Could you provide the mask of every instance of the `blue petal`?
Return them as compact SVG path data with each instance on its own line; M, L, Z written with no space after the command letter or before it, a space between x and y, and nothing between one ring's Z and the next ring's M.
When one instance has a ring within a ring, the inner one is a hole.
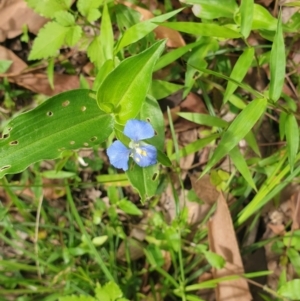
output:
M132 120L128 120L125 126L124 130L124 134L132 140L136 142L140 140L148 139L153 137L155 133L153 128L151 124L147 122L139 120L131 119Z
M119 141L118 140L114 142L111 145L107 150L107 152L110 162L114 167L123 169L125 172L128 168L128 164L129 156L131 151Z
M144 167L145 167L156 164L157 162L157 151L155 147L151 145L144 143L144 144L132 150L132 155L133 159L139 166Z

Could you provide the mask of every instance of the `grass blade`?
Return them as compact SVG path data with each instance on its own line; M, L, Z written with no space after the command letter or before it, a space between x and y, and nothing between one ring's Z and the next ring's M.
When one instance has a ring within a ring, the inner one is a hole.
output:
M285 47L283 33L282 28L281 13L278 19L277 28L272 47L271 51L270 64L270 85L269 96L273 101L277 101L281 95L285 77L285 70L286 64Z
M254 3L254 1L252 0L242 0L241 3L240 9L241 17L241 32L243 36L245 39L248 38L249 35L251 31L253 19Z
M292 172L293 170L296 157L299 147L299 130L296 118L293 114L288 114L285 123L285 131L287 143L288 157L289 162L291 169Z
M230 78L235 80L236 81L241 82L245 76L252 63L254 54L254 48L250 47L252 48L247 48L242 54L237 61L231 73ZM223 102L227 102L228 99L234 92L237 89L238 85L231 81L229 81L225 90Z
M223 135L219 144L212 157L208 163L202 174L203 175L209 171L211 167L219 161L223 157L231 151L238 143L242 139L243 139L252 128L264 112L267 106L267 99L256 99L251 102L236 118L230 125Z

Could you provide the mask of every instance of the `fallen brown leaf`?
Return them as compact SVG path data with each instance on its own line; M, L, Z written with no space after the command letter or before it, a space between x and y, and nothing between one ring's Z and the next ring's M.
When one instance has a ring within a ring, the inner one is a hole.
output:
M0 3L0 42L4 41L8 38L10 39L16 37L22 33L22 27L26 24L30 32L37 34L39 29L49 20L35 13L32 9L28 7L26 2L23 0L2 0Z
M215 279L231 275L240 275L244 273L243 265L237 242L229 209L223 194L220 194L217 203L217 208L215 214L210 220L208 226L208 233L210 250L222 256L226 260L226 264L224 268L218 270L213 268L213 275ZM221 301L246 301L253 300L246 280L242 278L229 281L223 281L218 284L216 290L216 300Z
M75 75L57 74L54 75L54 91L50 86L47 75L42 73L30 73L26 74L22 74L16 77L9 78L10 81L15 83L31 91L49 96L52 96L62 92L79 88L80 85L78 76Z
M26 63L22 60L10 50L2 46L0 46L0 60L9 60L13 62L9 69L6 73L5 75L8 76L11 74L14 74L22 72L22 71L28 67Z
M171 48L176 48L181 47L186 45L185 41L184 40L179 32L172 29L161 26L158 26L154 31L158 39L167 39L167 41L166 45ZM135 5L129 2L123 2L122 4L132 8L140 13L142 17L142 21L150 19L154 17L154 15L148 10L141 7Z

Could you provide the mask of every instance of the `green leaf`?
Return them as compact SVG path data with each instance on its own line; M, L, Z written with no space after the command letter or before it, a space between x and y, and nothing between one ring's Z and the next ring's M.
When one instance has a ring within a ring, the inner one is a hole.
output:
M264 7L258 4L254 4L253 18L252 25L252 30L258 30L262 29L270 31L275 31L277 26L277 19L272 16L268 10Z
M141 198L141 202L145 202L148 198L150 198L155 195L157 187L158 187L159 179L159 172L158 167L157 165L153 165L148 167L143 168L133 163L131 159L130 159L133 164L129 168L129 169L126 173L131 184L138 192Z
M96 246L100 246L102 245L107 241L108 237L107 235L103 235L103 236L94 237L92 240L92 243Z
M299 277L300 273L300 256L299 251L298 251L293 248L288 248L287 251L287 255L289 259L292 264L293 267L298 275Z
M281 15L278 19L277 29L272 46L271 52L270 63L270 81L269 96L273 101L277 101L280 98L284 83L286 62L285 47L284 39L282 30L282 26Z
M89 58L96 66L99 70L101 68L105 61L104 55L103 52L103 48L101 45L101 40L100 36L95 37L88 47L87 52L87 54Z
M147 140L146 142L150 144L155 146L158 150L162 151L164 150L165 140L165 130L164 119L162 111L157 101L153 98L149 96L148 96L142 106L142 107L138 116L140 120L142 120L150 122L154 129L156 133L156 135L152 138Z
M101 21L100 40L100 44L102 48L102 52L104 56L105 61L108 60L113 59L114 38L114 32L113 34L112 26L109 13L107 6L107 4L105 4L103 8L102 18Z
M220 269L224 267L226 262L224 258L221 256L213 252L209 251L205 251L204 254L206 259L212 267L217 268L215 269Z
M158 80L153 80L149 92L150 96L151 95L156 99L162 99L180 90L181 88L182 90L184 86L172 83L166 81Z
M234 67L230 75L230 78L238 82L241 82L247 73L250 67L253 60L254 54L254 48L250 47L252 48L247 48L241 55L234 66ZM223 102L225 103L234 92L237 89L238 85L231 81L229 81L227 85L226 89L224 93L224 97Z
M34 60L38 59L47 58L51 56L55 56L60 48L63 44L67 33L69 29L68 27L64 27L59 24L55 22L48 22L39 32L37 37L34 41L33 46L28 59L30 60Z
M190 51L195 47L203 43L203 41L201 40L196 42L188 44L188 45L180 47L169 52L160 57L156 64L154 68L154 71L157 71L161 69L175 61L179 58L180 58L186 53L189 51Z
M197 124L213 127L215 127L226 128L229 124L228 122L218 117L212 116L206 114L192 113L177 113L177 115Z
M286 125L287 113L283 112L280 112L279 121L279 135L281 142L284 139L286 130L285 129Z
M300 279L296 279L289 281L284 284L278 289L277 293L283 297L288 298L294 300L299 300L300 298L300 289L299 291L300 283Z
M76 173L74 172L60 171L52 170L48 170L41 173L42 177L49 179L65 179L69 178L76 177Z
M103 4L103 0L78 0L77 2L77 6L78 10L82 15L86 17L89 22L92 22L100 18L101 14L99 10L97 9Z
M57 22L58 23L63 26L71 26L75 25L75 20L74 16L70 13L66 11L59 11L55 13L55 18Z
M240 140L244 138L246 135L252 128L264 112L267 106L267 99L256 99L251 102L235 119L224 133L219 144L217 148L214 152L205 169L202 174L203 175L209 171L211 167L219 161L223 157L227 154L238 144Z
M126 213L131 215L135 215L142 216L143 214L141 210L139 210L137 206L133 203L132 202L125 199L121 199L117 204L117 205L120 209Z
M240 33L229 28L229 27L217 25L217 24L210 23L206 23L184 22L166 22L164 23L157 23L160 25L166 27L171 28L178 31L196 35L215 37L224 38L235 38L242 37Z
M299 129L296 118L293 114L289 114L286 118L285 123L285 132L287 143L288 154L288 158L291 169L292 172L294 170L293 169L297 153L298 153L299 145Z
M113 112L116 116L116 120L121 124L125 124L128 119L136 117L144 101L151 82L153 67L159 56L163 50L165 45L165 41L161 41L156 43L151 47L145 51L135 56L133 56L122 61L105 79L99 89L97 95L97 99L99 107L106 112L109 113Z
M241 3L240 7L241 21L241 32L243 36L245 39L248 38L249 35L251 31L253 20L254 4L254 0L242 0Z
M52 18L55 17L55 13L62 10L67 10L70 8L72 0L50 0L52 1L46 0L26 0L27 3L29 7L33 8L37 13L43 16L48 18Z
M219 134L213 134L213 135L200 139L187 145L181 149L180 148L179 154L179 158L184 157L196 152L202 149L210 143L218 138L219 138ZM175 160L177 155L175 152L170 158L171 160Z
M247 164L244 157L237 146L235 146L229 153L230 157L238 171L239 171L249 185L256 191L257 191L257 189L250 172Z
M0 60L0 74L2 74L6 72L10 67L13 62L14 61L6 60Z
M106 77L114 68L114 64L113 60L107 60L101 67L98 72L96 76L95 80L93 84L93 90L96 91L99 89L102 83Z
M111 281L107 283L101 288L102 291L107 293L109 295L110 301L115 301L123 296L123 294L121 290L118 285L114 282ZM97 294L96 293L96 297L101 301L104 300Z
M159 24L155 24L152 22L162 22L170 18L175 15L183 9L184 8L180 8L171 12L153 18L139 23L134 25L126 30L116 46L115 53L117 53L123 48L138 41L154 30L158 25Z
M210 1L204 0L188 0L184 3L191 4L195 4L192 9L193 12L197 17L210 20L222 17L229 18L233 18L233 16L238 7L237 8L237 4L235 0L208 0Z
M65 41L67 45L72 47L73 46L79 41L82 35L82 27L78 25L74 25L76 26L69 27L69 29L66 34Z
M62 151L95 146L107 139L112 132L114 123L112 116L106 114L98 108L97 104L92 94L89 90L72 90L74 91L64 92L49 99L33 110L20 115L13 119L7 126L4 131L0 140L0 177L8 173L17 173L22 171L31 164L44 159L53 159L58 158Z

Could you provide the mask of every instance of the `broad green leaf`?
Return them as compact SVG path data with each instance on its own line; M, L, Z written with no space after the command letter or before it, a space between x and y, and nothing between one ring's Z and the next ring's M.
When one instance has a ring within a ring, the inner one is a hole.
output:
M254 48L247 48L241 55L238 59L230 75L230 78L235 80L236 81L241 82L247 73L250 67L253 60L254 54ZM238 87L236 83L235 85L231 80L227 85L226 89L224 93L224 97L223 102L225 103Z
M151 47L145 51L135 56L133 56L122 61L105 79L99 89L97 95L98 106L107 113L114 113L117 121L121 124L125 124L128 119L136 117L144 101L151 82L153 68L155 63L163 50L165 45L165 41L161 41L156 43Z
M13 119L7 126L4 131L0 140L0 177L8 173L17 173L22 171L31 164L41 160L58 158L63 151L87 147L92 147L106 140L113 130L114 121L112 116L106 114L99 109L91 91L87 90L72 90L74 91L64 92L49 99L35 109L20 115Z
M148 93L151 95L156 99L162 99L182 89L183 89L184 86L172 83L166 81L158 80L153 80L150 88Z
M63 26L71 26L75 25L75 20L74 16L70 13L66 11L59 11L55 13L55 18L57 22L58 23Z
M241 21L241 32L243 36L245 39L248 38L249 35L251 31L253 19L254 5L254 0L242 0L241 3L240 7Z
M220 269L224 267L226 262L224 258L221 256L213 252L209 251L205 251L204 254L206 259L212 267L217 268L215 269Z
M257 191L257 189L252 177L251 173L243 155L241 153L238 147L236 145L229 153L230 157L234 164L237 169L241 174L250 186L256 191Z
M210 1L204 0L188 0L184 3L190 4L194 4L192 10L195 15L196 16L200 18L207 19L214 19L222 17L229 18L233 18L233 16L238 7L236 1L234 0L208 0Z
M276 32L272 46L271 52L270 63L270 81L269 96L273 101L277 101L280 98L284 83L286 62L285 47L284 39L282 29L282 24L281 17L279 17Z
M135 204L128 200L124 199L121 199L117 204L118 207L123 211L128 214L133 215L137 215L139 216L143 215L142 211L139 209L138 208Z
M180 58L186 53L195 47L203 43L202 41L196 41L198 42L191 43L185 46L180 47L165 54L159 58L154 68L154 71L157 71L161 69L170 64L179 58Z
M216 127L225 128L228 126L228 122L218 117L212 116L206 114L192 113L177 113L177 115L197 124L213 127Z
M157 165L154 165L143 168L134 163L130 158L131 163L132 163L128 170L126 172L128 178L131 184L138 192L141 198L142 203L143 203L149 198L150 198L155 195L158 185L159 181L159 170Z
M170 12L139 23L134 25L126 30L116 46L115 53L117 53L123 48L138 41L154 30L158 25L159 24L155 24L152 22L163 22L168 19L175 15L183 9L181 8Z
M262 6L258 4L254 4L253 18L252 25L252 30L262 30L262 29L270 31L275 31L277 26L277 22L276 18L273 17L267 9Z
M69 27L69 29L66 34L65 41L68 46L74 46L80 39L82 35L82 27L78 25L73 26Z
M155 146L158 150L162 151L164 150L165 138L165 130L164 119L162 111L157 101L153 98L149 96L148 96L143 104L139 114L138 119L150 122L154 129L156 134L154 137L147 140L148 143Z
M99 10L98 9L103 3L105 1L101 0L78 0L77 2L77 6L78 10L82 15L86 17L89 22L92 22L100 18L101 14Z
M96 91L97 91L106 77L114 68L114 64L113 60L107 60L101 67L98 72L96 76L95 80L93 84L93 90Z
M237 38L242 37L240 33L229 28L229 27L217 25L217 24L210 23L206 23L184 22L164 22L162 23L157 23L160 25L166 27L171 28L178 31L187 33L195 35L224 38Z
M296 118L295 118L294 114L290 114L286 116L285 125L285 133L287 142L288 156L289 163L292 171L295 163L296 156L298 152L299 146L299 129Z
M238 144L240 140L244 138L248 132L252 129L255 124L265 111L267 107L267 99L256 99L251 102L235 119L224 133L219 144L217 148L214 152L205 169L202 175L208 172L214 164L215 164L223 157L227 154Z
M47 58L51 56L55 56L60 48L64 43L65 37L70 28L62 26L55 22L48 22L39 32L37 38L35 39L28 60L35 60L45 58Z
M277 293L283 297L288 298L294 300L299 300L300 298L300 289L299 291L300 283L300 279L296 279L289 281L284 284L278 289Z
M100 38L100 44L102 48L102 52L104 56L105 61L113 59L114 38L114 36L111 22L109 12L106 3L103 8L101 23Z
M2 74L6 72L7 70L8 72L8 70L13 62L14 61L6 60L0 60L0 74Z
M26 1L30 7L34 9L37 13L43 16L48 18L52 18L55 17L55 13L59 11L66 10L70 8L72 1L73 0L50 0L52 1L46 0L26 0Z

